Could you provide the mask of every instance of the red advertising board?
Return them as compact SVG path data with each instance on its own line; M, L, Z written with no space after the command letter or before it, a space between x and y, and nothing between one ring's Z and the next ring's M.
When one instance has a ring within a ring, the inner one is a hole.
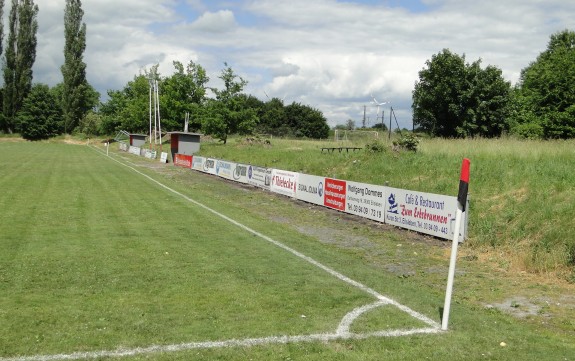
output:
M327 178L325 180L325 187L324 206L342 211L345 211L346 207L346 181Z
M190 168L192 167L192 155L175 154L175 158L174 163L175 165L183 167Z

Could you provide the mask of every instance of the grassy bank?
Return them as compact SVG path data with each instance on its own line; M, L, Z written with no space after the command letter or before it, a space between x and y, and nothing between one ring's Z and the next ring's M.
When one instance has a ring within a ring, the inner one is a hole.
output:
M422 139L417 153L392 152L388 143L383 153L358 152L325 154L320 151L322 147L335 145L330 141L307 141L272 139L270 144L246 141L240 137L225 145L214 143L202 144L200 155L216 157L239 162L250 162L259 165L375 184L389 182L389 186L433 193L456 195L461 159L465 157L470 158L472 167L470 190L471 203L469 241L463 250L473 257L482 257L493 262L496 266L509 270L550 274L575 282L575 239L572 235L575 222L575 141L522 141L511 139L478 139L456 140ZM365 146L365 143L347 143L347 145Z

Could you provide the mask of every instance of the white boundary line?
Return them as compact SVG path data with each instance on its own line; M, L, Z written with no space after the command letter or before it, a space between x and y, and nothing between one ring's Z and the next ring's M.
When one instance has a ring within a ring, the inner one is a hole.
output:
M261 238L323 270L333 276L371 295L378 300L374 303L362 306L348 313L342 320L334 333L287 336L275 336L260 338L236 339L220 341L195 342L161 346L155 345L141 348L125 349L120 349L113 351L80 352L68 354L46 355L27 356L8 358L0 358L0 361L47 361L92 359L104 357L112 357L116 358L146 354L174 352L197 349L236 347L241 346L245 347L269 344L285 344L289 343L323 341L324 342L336 340L363 339L374 337L395 337L419 334L434 334L442 332L440 328L440 324L426 316L411 309L346 276L295 250L261 233L250 228L167 186L139 170L116 159L108 157L112 160L123 166L128 168L168 191L243 229L248 232ZM350 332L351 325L361 315L374 309L386 305L392 305L429 326L425 328L384 331L357 334ZM101 154L105 154L96 147L90 147Z

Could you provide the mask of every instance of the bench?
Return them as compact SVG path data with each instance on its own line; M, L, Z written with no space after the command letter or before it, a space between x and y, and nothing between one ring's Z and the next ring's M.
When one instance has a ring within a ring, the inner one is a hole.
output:
M336 149L340 153L344 150L348 153L350 150L354 152L357 150L360 150L364 148L358 147L324 147L320 149L323 154L324 150L328 153L332 153L336 151Z

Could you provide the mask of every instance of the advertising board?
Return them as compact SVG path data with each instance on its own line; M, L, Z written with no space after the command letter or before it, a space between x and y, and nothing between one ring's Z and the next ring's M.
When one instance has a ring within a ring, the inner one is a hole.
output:
M384 205L385 207L385 201L386 187L382 186L347 181L346 204L345 212L366 218L377 221L384 222L385 216Z
M163 163L168 163L168 154L167 152L163 152L161 153L160 162Z
M190 155L179 154L175 154L174 165L187 168L191 168L192 166L192 156Z
M325 178L317 176L309 175L300 173L298 177L296 193L296 198L300 200L308 202L314 204L324 206L324 188Z
M236 181L245 184L249 183L248 182L248 165L237 163L239 164L235 164L235 167L232 178Z
M271 176L271 169L256 166L248 165L247 183L249 184L263 189L270 190Z
M201 170L202 172L214 175L216 175L216 164L217 160L212 158L206 158L204 162L203 161L203 166Z
M236 164L231 162L221 160L217 160L216 163L216 175L223 178L230 180L233 180L233 176L236 166Z
M455 216L457 208L457 197L418 192L387 187L385 207L385 222L389 224L446 239L452 239L454 230ZM466 222L463 222L460 234L460 241L464 239Z
M272 169L271 176L271 191L277 193L287 196L291 197L295 197L298 178L298 174L299 173L275 169Z
M192 166L191 168L198 171L202 171L203 169L204 163L206 159L205 157L197 156L193 156L192 161Z
M144 156L149 159L155 159L157 155L157 152L152 150L147 149L145 152Z
M131 146L129 148L129 153L140 156L140 149L139 147Z
M346 207L346 181L333 179L329 178L325 178L325 185L324 206L341 211L345 211Z

